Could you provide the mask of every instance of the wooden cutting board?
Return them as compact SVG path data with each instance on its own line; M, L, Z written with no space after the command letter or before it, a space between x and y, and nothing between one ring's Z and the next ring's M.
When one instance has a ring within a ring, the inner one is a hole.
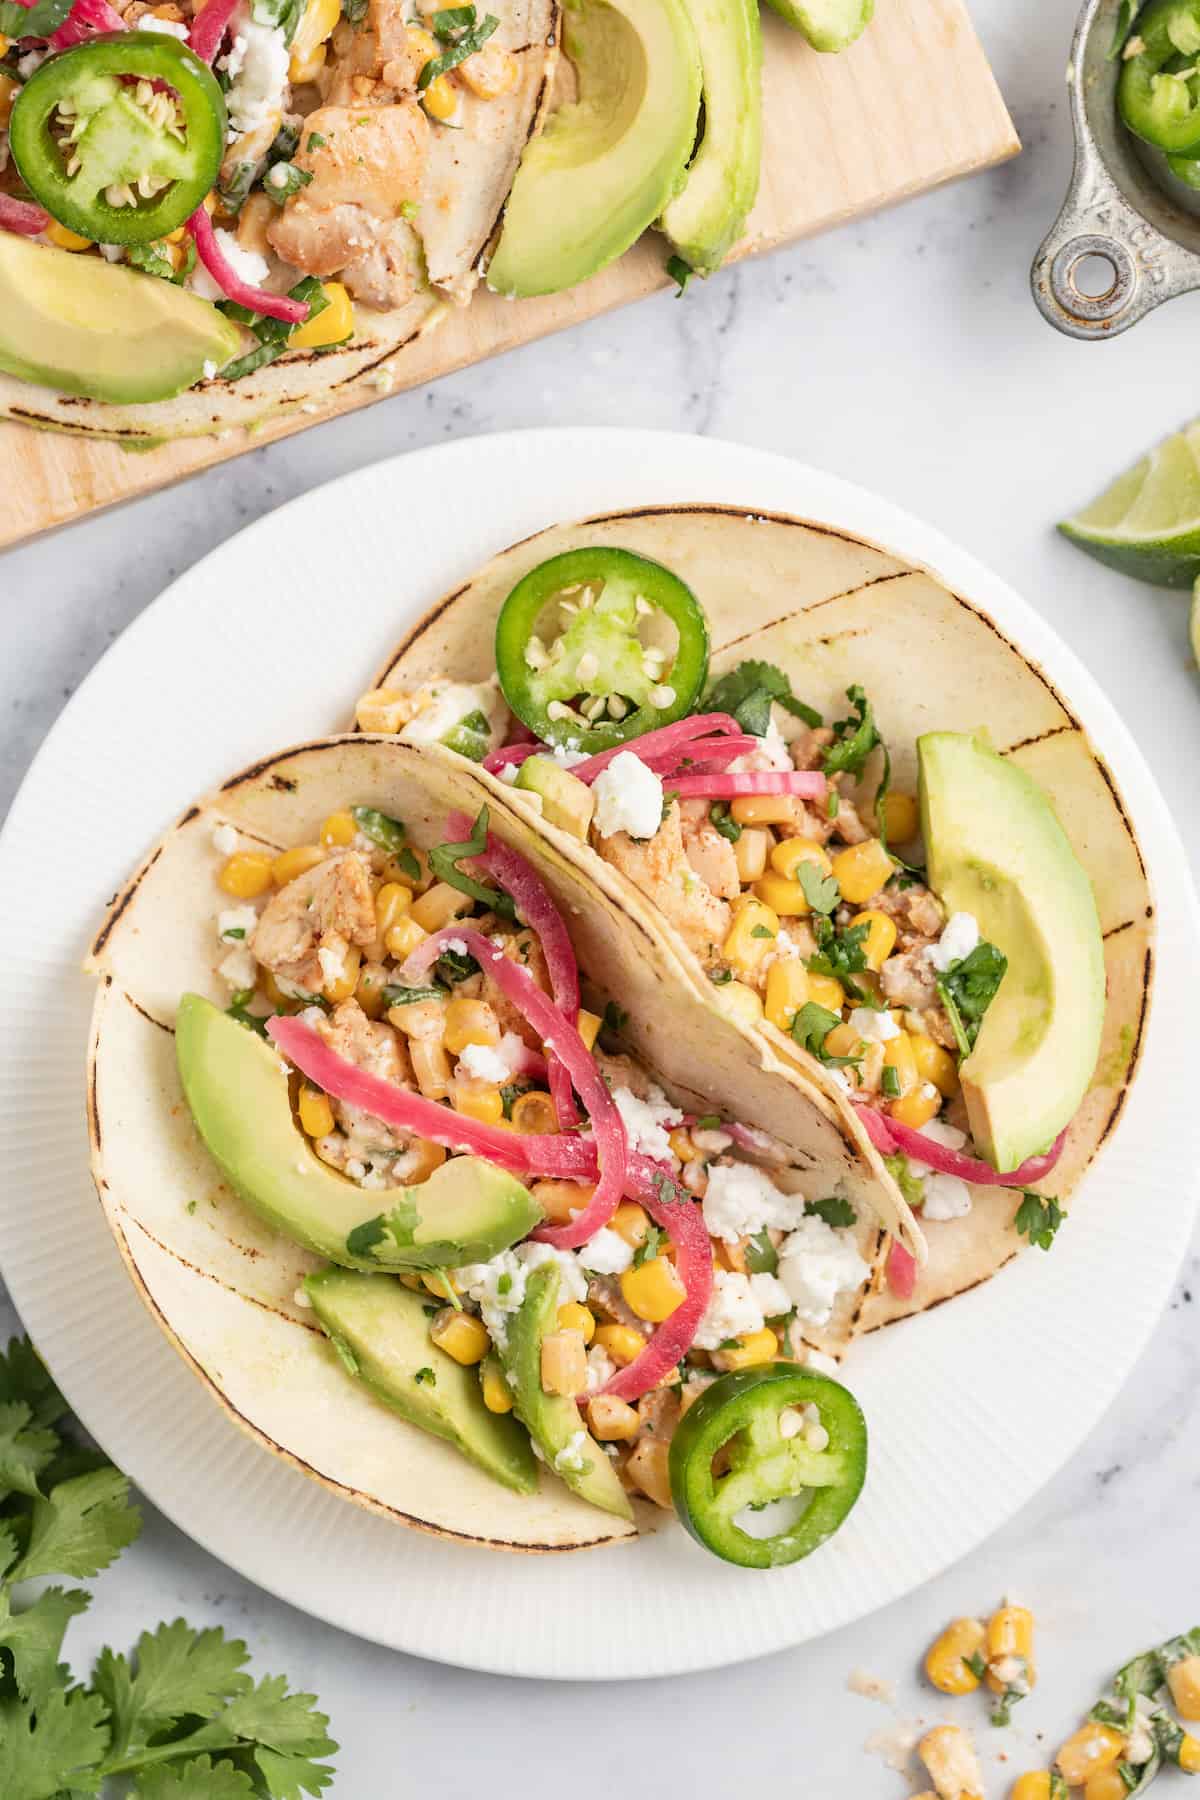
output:
M819 55L771 14L764 14L765 144L761 193L738 257L761 253L1007 159L1021 147L962 0L878 0L877 17L859 42L842 56ZM293 413L251 433L185 440L147 452L0 423L0 548L165 484L384 397L377 378L369 376L315 414ZM454 312L395 358L394 391L415 386L635 300L667 285L665 240L652 232L619 262L571 292L538 300L506 303L480 289L467 309Z

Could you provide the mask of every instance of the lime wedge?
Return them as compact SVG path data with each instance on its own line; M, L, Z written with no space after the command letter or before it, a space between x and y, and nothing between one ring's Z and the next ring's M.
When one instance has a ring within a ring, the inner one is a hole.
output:
M1083 512L1059 525L1063 534L1098 560L1136 579L1168 587L1190 587L1200 575L1200 424L1199 420L1163 442L1121 476Z

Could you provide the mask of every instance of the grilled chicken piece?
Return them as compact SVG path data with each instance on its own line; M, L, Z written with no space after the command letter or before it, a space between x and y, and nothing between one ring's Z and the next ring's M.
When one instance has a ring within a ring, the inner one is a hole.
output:
M322 960L341 963L350 944L365 948L374 943L376 927L374 903L365 860L354 851L319 863L279 890L265 907L249 945L257 961L284 980L310 993L319 993L328 978Z
M420 201L428 142L428 124L417 102L367 108L320 107L306 119L304 146L293 161L314 177L289 200L266 234L274 250L285 261L308 274L324 277L340 274L353 295L381 308L401 305L419 289L422 277L418 243L406 216ZM323 142L309 150L314 132Z
M704 964L714 963L730 927L729 905L713 893L692 869L684 849L679 805L673 804L655 837L642 842L622 832L607 837L595 834L597 853L628 877L677 930Z
M725 900L733 900L742 889L734 849L729 840L716 830L709 817L709 801L684 801L681 806L681 831L686 858L691 867L712 893Z
M332 37L333 58L330 74L324 85L325 104L370 104L373 89L375 104L386 104L398 94L415 93L417 79L430 53L410 36L405 20L403 0L370 0L365 20L358 28L341 21Z
M390 1025L372 1022L353 998L340 1003L329 1018L323 1019L316 1029L332 1050L361 1069L398 1086L412 1088L407 1049ZM355 1155L374 1149L404 1150L411 1144L411 1134L394 1130L381 1120L339 1100L332 1101L336 1121L348 1135Z

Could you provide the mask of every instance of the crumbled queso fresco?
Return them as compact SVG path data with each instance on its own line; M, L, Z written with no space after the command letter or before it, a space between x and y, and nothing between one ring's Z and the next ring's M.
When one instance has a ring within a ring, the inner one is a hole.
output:
M559 1300L582 1302L587 1298L587 1279L575 1256L540 1242L525 1242L513 1250L503 1252L486 1263L463 1266L452 1271L457 1286L479 1306L483 1321L495 1343L502 1348L506 1342L508 1318L519 1309L523 1302L529 1270L548 1262L557 1263L560 1279Z
M981 935L978 923L973 915L959 911L950 917L937 943L927 948L926 955L931 965L940 972L945 972L954 963L968 956L979 944Z
M603 1227L577 1251L579 1261L586 1270L599 1275L619 1275L631 1266L634 1253L633 1247L615 1231L608 1227Z
M612 1096L625 1128L631 1150L660 1161L675 1162L668 1135L669 1129L683 1121L683 1113L669 1102L660 1088L651 1085L646 1099L642 1100L626 1087L614 1087Z
M762 1329L766 1319L790 1312L791 1302L786 1291L776 1277L766 1274L745 1275L735 1272L715 1270L711 1299L698 1327L694 1343L697 1349L714 1350L727 1340L751 1334Z
M656 835L662 821L664 790L660 778L632 752L622 750L598 776L591 787L595 802L594 824L598 834L607 837L623 831L634 838L646 839Z
M938 1172L916 1159L909 1158L909 1170L924 1183L924 1200L922 1215L925 1219L939 1222L966 1216L972 1209L972 1199L969 1185L957 1176ZM935 1118L921 1127L925 1136L948 1149L961 1150L966 1144L966 1133Z

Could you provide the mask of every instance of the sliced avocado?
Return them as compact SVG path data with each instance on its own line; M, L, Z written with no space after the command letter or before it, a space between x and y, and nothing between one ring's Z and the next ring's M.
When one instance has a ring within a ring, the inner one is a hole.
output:
M551 757L536 755L526 759L519 767L515 786L540 795L542 802L542 816L551 824L586 842L596 802L590 788Z
M579 99L554 111L543 133L527 146L510 195L499 241L488 270L489 287L508 298L559 292L582 282L620 256L662 212L680 186L695 142L701 91L700 54L685 0L564 0L565 45L576 72Z
M544 1392L541 1377L541 1351L544 1337L557 1326L559 1272L552 1262L536 1267L528 1278L522 1305L509 1322L502 1357L505 1373L513 1394L515 1410L548 1465L578 1496L607 1512L632 1520L632 1505L607 1454L582 1427L579 1409L573 1400Z
M373 1396L410 1423L446 1441L500 1482L522 1494L535 1491L538 1467L527 1434L512 1415L493 1414L485 1407L476 1368L462 1366L431 1341L425 1300L390 1277L357 1274L329 1268L307 1278L305 1288L317 1316L349 1372L362 1380Z
M861 34L874 16L875 0L768 0L768 4L788 24L804 34L814 49L823 52L839 52L849 47Z
M380 1215L380 1196L357 1187L319 1159L293 1119L286 1072L277 1051L206 999L189 993L180 1002L176 1024L176 1053L185 1095L199 1134L230 1185L270 1227L345 1268L433 1268L487 1260L528 1234L542 1218L541 1210L521 1183L494 1166L470 1157L449 1159L423 1184L390 1191L391 1210Z
M1093 890L1043 790L1018 766L969 735L941 732L918 738L922 820L930 882L949 912L973 913L983 936L1007 956L1008 969L983 1019L975 1047L959 1070L973 1137L981 1153L1000 1171L1013 1170L1029 1157L1046 1151L1080 1106L1095 1069L1103 1027L1106 987L1102 939Z
M660 226L687 264L704 274L717 269L740 236L757 195L760 175L762 124L761 68L762 48L758 0L687 0L702 60L704 125L701 141L689 168L685 188L665 207Z
M351 1255L377 1267L400 1270L434 1269L486 1262L525 1238L545 1218L542 1209L515 1176L481 1159L459 1155L442 1164L424 1183L395 1190L390 1208L351 1230L346 1247Z
M167 399L197 384L209 364L219 368L237 354L242 340L237 327L208 302L170 282L106 262L103 258L40 245L10 232L0 232L0 369L28 381L115 404L152 402Z

